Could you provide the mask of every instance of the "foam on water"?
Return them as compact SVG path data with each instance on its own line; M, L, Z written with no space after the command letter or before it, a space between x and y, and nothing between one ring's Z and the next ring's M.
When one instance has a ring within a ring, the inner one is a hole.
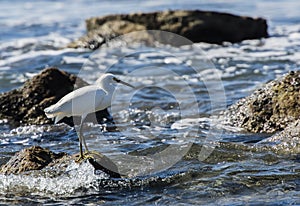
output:
M6 137L17 135L21 136L22 135L31 135L47 133L64 132L66 132L73 129L64 124L59 124L57 125L38 125L20 126L16 128L11 129L9 132L10 133L4 133L3 136Z
M9 175L0 175L0 190L2 194L8 194L12 193L26 195L24 194L40 195L44 196L50 195L54 196L59 195L70 196L76 194L76 192L83 192L83 187L87 190L93 190L93 184L99 180L108 178L106 174L102 173L98 175L94 175L94 169L91 164L85 162L81 164L77 164L73 161L68 167L64 173L56 177L51 178L51 170L47 171L42 171L36 174L33 172L28 174L18 175L11 174Z
M47 56L49 57L54 56L58 56L63 54L66 53L74 51L74 49L65 49L63 50L56 50L58 51L52 50L47 50L37 51L33 51L23 54L17 56L13 56L1 61L0 64L0 66L4 66L8 65L24 60L28 60L36 58L42 56Z

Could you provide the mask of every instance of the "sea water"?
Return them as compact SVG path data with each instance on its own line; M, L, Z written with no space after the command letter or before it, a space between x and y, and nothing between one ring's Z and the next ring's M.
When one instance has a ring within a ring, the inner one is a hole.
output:
M300 5L299 1L266 1L256 0L248 2L239 0L227 1L163 1L159 2L147 1L62 1L11 1L5 0L0 2L0 91L5 92L16 88L48 66L55 66L63 70L80 76L89 83L93 83L101 73L109 71L136 86L137 90L133 91L128 88L118 88L110 111L116 122L118 131L108 131L107 126L89 123L85 124L84 134L90 148L106 155L114 162L125 177L120 179L110 179L104 174L95 174L89 164L78 165L73 162L62 175L51 179L46 170L40 174L20 175L0 175L0 204L84 204L97 205L101 204L132 205L148 204L153 205L201 204L222 205L267 204L271 205L300 204L300 169L299 158L297 154L286 155L263 149L258 143L271 135L247 133L239 128L233 128L219 124L214 117L219 111L248 95L265 83L293 70L298 70L300 62L300 17L298 9ZM177 48L169 45L157 45L153 47L138 44L104 47L95 52L84 49L72 49L64 47L69 43L85 33L84 19L94 16L133 12L146 12L169 9L195 9L228 12L235 14L267 18L269 27L270 38L255 40L246 40L240 43L217 45L202 43L191 44ZM0 162L4 163L16 152L33 145L39 145L55 152L65 152L72 154L78 152L78 140L76 129L63 124L54 125L10 127L6 120L0 120ZM194 61L199 66L195 70Z

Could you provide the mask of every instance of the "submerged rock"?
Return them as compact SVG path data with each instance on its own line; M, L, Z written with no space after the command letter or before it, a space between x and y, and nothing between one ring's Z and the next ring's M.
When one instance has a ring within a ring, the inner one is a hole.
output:
M276 153L285 154L299 154L300 152L300 120L296 120L295 122L289 124L283 131L279 132L264 140L260 142L260 145L268 145L271 151L272 150L276 152Z
M69 155L65 153L59 153L57 154L47 149L37 146L31 146L33 147L26 148L17 153L5 164L0 168L0 173L8 175L11 174L21 174L25 172L40 170L50 170L55 171L51 174L59 175L62 174L71 163L75 161L79 158L79 154ZM93 152L89 155L90 157L88 160L93 167L94 167L95 171L100 171L104 172L112 177L117 178L121 177L119 173L116 165L108 158L102 154Z
M53 123L53 120L47 118L44 113L43 109L55 103L66 94L78 88L89 84L72 74L60 70L56 68L48 68L32 78L26 81L22 87L5 93L0 94L0 119L8 119L8 123L15 126L37 124L48 124ZM110 120L111 118L107 110L96 112L96 116L92 114L87 117L86 121L95 121L95 116L98 122L100 122L105 118ZM60 122L64 122L70 125L73 125L73 118L65 118ZM74 121L79 121L79 119L75 117Z
M300 115L300 71L292 71L283 77L268 83L262 88L256 91L251 95L239 101L230 107L223 113L226 123L230 125L243 128L251 132L259 132L272 133L283 130L290 124L299 119Z
M121 35L136 31L149 30L157 30L171 32L185 37L193 42L203 42L220 44L225 41L230 42L239 42L246 39L254 39L268 37L266 20L261 18L254 18L229 14L225 13L194 10L177 10L175 11L167 11L147 13L139 13L127 14L111 15L91 18L86 20L87 34L76 41L69 44L69 47L83 47L92 49L96 49L108 40Z

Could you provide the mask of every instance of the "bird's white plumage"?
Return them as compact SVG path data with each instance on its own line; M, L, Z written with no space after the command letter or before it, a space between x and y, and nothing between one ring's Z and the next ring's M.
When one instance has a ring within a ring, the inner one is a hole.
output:
M119 80L112 74L104 74L97 80L95 85L86 86L78 89L71 92L66 95L55 104L49 107L44 109L45 113L48 118L55 118L55 124L60 120L65 117L76 116L85 116L90 113L102 110L110 106L110 103L113 92L115 89L115 83L126 83Z
M99 87L95 85L90 85L92 86L87 86L76 90L66 95L60 100L55 104L49 107L44 110L48 118L59 117L55 121L56 123L61 119L66 116L66 117L75 116L81 116L82 114L86 114L105 109L105 108L109 107L110 103L111 95L104 90Z
M81 122L79 131L80 149L80 154L83 158L82 146L82 142L85 146L87 153L88 151L84 138L82 134L82 124L87 115L87 114L105 109L110 106L113 93L115 89L115 84L120 83L128 86L134 88L133 86L116 78L113 74L108 73L102 75L96 82L94 85L86 86L73 91L66 95L55 104L48 107L43 110L48 118L55 118L55 123L56 123L65 117L74 116L81 116Z

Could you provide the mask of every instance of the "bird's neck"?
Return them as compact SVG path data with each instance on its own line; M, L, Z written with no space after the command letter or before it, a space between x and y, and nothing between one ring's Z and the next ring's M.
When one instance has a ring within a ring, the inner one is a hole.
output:
M114 91L115 89L115 85L113 84L109 84L111 83L105 84L105 83L101 85L101 89L102 88L107 92L109 93Z

